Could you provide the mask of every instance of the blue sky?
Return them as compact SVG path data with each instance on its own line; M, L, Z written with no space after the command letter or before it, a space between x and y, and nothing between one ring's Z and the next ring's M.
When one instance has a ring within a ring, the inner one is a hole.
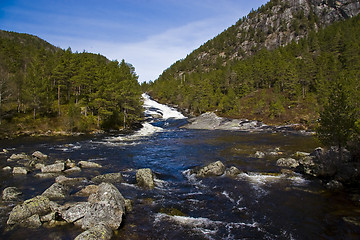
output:
M180 0L56 0L0 0L0 29L36 35L54 45L65 49L69 47L74 51L85 51L104 55L111 60L124 59L135 66L140 82L154 80L167 68L176 61L183 58L204 43L235 23L240 18L247 15L252 9L256 9L267 2L267 0Z

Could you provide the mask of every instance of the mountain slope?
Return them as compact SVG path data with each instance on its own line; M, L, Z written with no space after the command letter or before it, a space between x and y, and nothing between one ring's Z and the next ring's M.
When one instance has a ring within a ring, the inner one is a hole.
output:
M353 35L352 31L359 31L355 23L350 21L343 30L341 25L324 33L323 28L352 17L358 15L360 8L359 1L347 0L341 1L295 0L277 1L273 0L239 21L234 25L190 54L186 58L175 63L160 76L149 88L153 97L165 102L175 104L196 114L211 110L225 116L254 118L270 122L297 122L304 118L308 121L316 119L318 110L326 96L319 97L320 91L326 91L327 84L342 73L349 61L345 60L348 56L339 56L357 45L357 36ZM340 45L337 49L334 45Z

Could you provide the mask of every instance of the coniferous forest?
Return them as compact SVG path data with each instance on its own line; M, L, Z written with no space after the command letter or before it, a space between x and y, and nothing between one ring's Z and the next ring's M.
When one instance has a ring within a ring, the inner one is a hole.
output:
M85 52L79 53L73 53L70 48L66 50L60 49L32 35L0 31L0 127L2 133L12 135L16 132L21 133L27 131L40 133L49 129L68 132L75 131L86 132L98 129L122 129L131 127L141 119L142 115L141 93L134 67L124 61L110 61L103 56Z
M351 105L357 119L360 119L360 83L360 16L348 19L348 20L335 23L323 29L309 31L306 37L282 47L271 50L265 48L259 49L252 55L239 60L230 60L224 63L223 57L219 55L216 62L199 65L195 68L193 63L199 60L198 52L210 46L227 45L228 38L222 36L232 30L232 27L196 50L184 59L177 62L169 68L154 82L144 85L144 89L150 92L153 97L163 102L174 104L196 115L209 111L215 111L218 115L230 117L255 119L270 123L282 124L287 123L302 123L308 126L315 126L322 110L329 100L333 87L341 83L347 98Z

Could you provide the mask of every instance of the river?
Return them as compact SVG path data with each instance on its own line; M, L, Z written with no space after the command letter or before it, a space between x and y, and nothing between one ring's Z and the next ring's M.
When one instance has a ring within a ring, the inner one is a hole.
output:
M22 138L0 142L2 148L8 149L9 153L0 155L0 169L10 164L6 160L10 154L23 152L30 154L37 150L49 155L51 159L90 160L101 164L104 168L81 171L68 177L84 176L88 179L100 174L114 172L122 172L126 183L116 185L124 197L133 200L133 211L127 214L121 227L115 234L114 239L350 239L360 239L360 227L347 219L359 218L360 212L359 202L353 201L354 196L358 196L355 190L337 191L329 191L317 180L298 174L290 176L280 173L282 169L276 166L276 159L289 156L298 151L311 152L318 144L312 137L295 134L279 133L195 130L183 129L178 127L187 122L186 118L176 110L154 102L145 95L145 112L149 118L142 129L130 135L116 135L112 134L95 136L26 138ZM72 239L83 231L77 227L69 225L52 228L27 229L18 227L11 229L6 224L9 212L14 205L2 202L0 206L0 239ZM23 200L40 194L53 183L55 179L41 179L34 177L36 171L21 177L2 171L0 173L1 189L10 186L18 187L23 193ZM228 167L235 166L243 172L235 178L223 176L198 179L189 170L219 160ZM136 186L135 173L138 168L151 168L156 176L156 186L154 190L145 190ZM253 157L256 151L277 153L263 158ZM70 197L65 201L77 201L76 197ZM92 183L89 179L84 185Z

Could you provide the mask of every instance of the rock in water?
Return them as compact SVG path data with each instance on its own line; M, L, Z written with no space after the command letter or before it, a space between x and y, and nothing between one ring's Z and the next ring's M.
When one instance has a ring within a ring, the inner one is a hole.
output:
M98 224L86 231L85 231L76 237L75 240L100 240L98 239L105 240L109 240L112 238L113 234L113 233L112 229L108 226L100 223L101 224Z
M114 230L118 229L122 221L122 218L125 213L125 200L124 198L115 186L109 183L100 183L98 190L95 194L90 195L88 201L90 204L89 208L86 212L82 221L82 229L89 229L94 227L100 223L107 225Z
M11 212L9 218L7 222L10 225L20 223L20 221L22 221L36 214L39 215L43 215L51 211L50 206L50 201L47 197L43 196L38 196L31 199L27 200L23 203L14 207Z
M85 161L81 161L78 163L81 168L100 168L103 167L99 164L94 162Z
M298 161L292 158L281 158L277 160L276 165L282 167L295 168L299 166L299 165Z
M69 223L73 223L84 217L86 213L89 209L90 205L91 204L87 202L83 202L75 205L66 210L61 212L61 215L64 220Z
M210 164L202 168L197 172L196 176L199 177L216 176L220 176L224 174L225 170L226 169L224 165L221 161L217 161L217 162L210 163Z
M235 177L241 173L241 172L237 167L233 166L228 169L226 169L225 174L230 177Z
M32 157L33 157L40 160L45 160L49 157L48 156L44 154L39 151L35 151L32 155Z
M68 196L70 190L69 186L63 184L57 183L55 183L52 185L42 193L42 195L52 200L55 199L62 199Z
M55 163L55 164L44 166L41 168L41 172L44 173L52 173L61 172L65 170L65 164L63 163Z
M4 189L2 195L2 200L5 201L16 201L20 200L20 196L22 195L22 192L18 189L15 187L8 187Z
M116 183L120 183L123 182L123 178L121 173L109 173L101 175L100 175L93 178L92 179L93 182L101 183L102 182Z
M143 168L145 169L139 169L136 174L136 180L138 185L145 188L149 189L153 189L155 185L154 182L154 177L152 172L151 169L147 168Z
M25 175L29 173L27 172L29 172L27 168L23 167L14 167L13 170L13 174L20 174Z

